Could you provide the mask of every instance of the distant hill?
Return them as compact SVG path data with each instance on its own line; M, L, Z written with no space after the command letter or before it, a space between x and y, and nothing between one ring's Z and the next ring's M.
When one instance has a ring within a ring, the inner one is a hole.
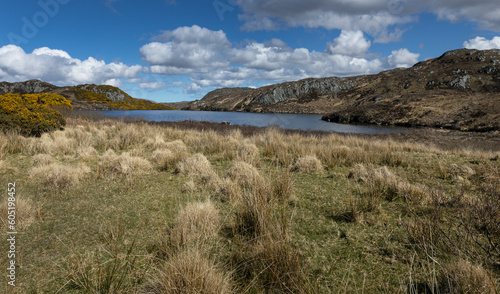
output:
M399 68L371 75L341 78L336 77L315 79L314 78L268 86L256 89L246 88L225 88L210 92L203 99L190 103L185 109L200 110L264 112L287 113L309 113L324 114L323 119L332 122L376 124L406 126L423 126L475 131L485 131L500 130L500 50L478 50L460 49L444 53L441 57L417 63L413 67L405 69Z
M160 103L156 103L148 100L133 98L122 90L116 87L105 85L99 85L89 84L65 87L58 87L48 83L43 82L39 80L29 80L29 81L13 83L4 82L0 82L0 96L7 93L24 94L49 93L53 93L61 95L71 101L74 110L171 110L176 108Z

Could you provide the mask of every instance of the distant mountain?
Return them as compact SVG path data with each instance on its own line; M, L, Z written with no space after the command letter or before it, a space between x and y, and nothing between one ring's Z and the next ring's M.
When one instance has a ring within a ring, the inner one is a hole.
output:
M89 84L66 87L58 87L48 83L43 82L39 80L29 80L29 81L13 83L4 82L0 82L0 95L7 93L32 94L37 93L55 93L63 96L72 102L73 109L78 110L171 110L176 108L164 104L152 102L148 100L133 98L122 90L116 87L105 85L97 85Z
M423 126L475 131L483 131L500 130L500 50L481 50L460 49L447 52L440 57L415 64L412 68L403 69L399 68L371 75L342 78L337 77L314 79L308 79L268 86L256 89L246 88L225 88L210 92L203 99L191 103L185 109L200 110L292 113L309 113L324 114L323 119L332 122L374 124L406 126Z

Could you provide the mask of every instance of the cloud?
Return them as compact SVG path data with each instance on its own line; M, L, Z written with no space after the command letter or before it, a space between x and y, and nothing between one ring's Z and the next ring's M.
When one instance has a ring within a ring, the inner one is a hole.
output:
M164 82L147 82L143 83L139 83L139 87L142 89L147 90L157 90L164 89L166 85L166 83Z
M458 0L453 1L441 0L434 0L436 1L426 0L428 7L429 5L429 10L435 13L441 19L447 20L451 22L466 21L471 21L477 23L479 28L494 31L500 31L500 7L497 1L483 0L472 1Z
M422 12L433 13L440 19L452 22L463 21L475 22L479 28L495 31L500 31L500 7L497 1L485 0L472 1L460 0L424 0L420 1L408 0L357 0L353 1L339 0L235 0L243 12L238 18L244 22L242 29L248 31L271 30L277 30L287 27L296 27L337 29L349 31L361 31L374 37L376 42L385 43L399 40L409 24L418 20L417 15Z
M136 78L144 69L142 66L138 65L129 66L118 62L109 63L90 57L85 60L73 58L65 51L44 47L36 49L31 53L26 53L21 47L13 45L7 45L0 48L0 80L15 82L31 79L40 79L44 81L58 85L70 85L88 83L122 85L117 79L126 78Z
M188 75L191 83L183 83L184 90L187 94L222 87L235 87L245 85L260 85L301 79L311 77L346 76L369 74L377 73L392 66L408 66L417 61L419 56L405 49L394 51L390 57L370 59L366 56L374 55L368 53L372 42L366 40L362 31L342 31L339 36L330 43L325 44L325 51L316 51L305 48L292 48L280 39L274 39L264 42L249 41L245 44L232 45L223 31L214 31L196 26L192 26L164 32L159 36L155 37L153 42L144 45L141 49L142 58L149 64L151 73L169 76L182 75Z
M187 74L196 71L205 71L216 66L227 66L228 62L223 57L223 53L230 48L230 44L224 32L222 31L212 31L195 25L191 27L181 27L172 31L165 31L154 39L158 41L147 44L140 48L143 60L152 65L151 69L153 73L166 74Z
M463 43L464 48L471 49L487 50L490 49L500 49L500 37L498 36L493 37L492 40L487 40L486 38L477 36L479 37L477 37L473 39L471 39Z
M336 29L351 31L362 31L375 37L375 42L385 42L396 41L401 37L403 30L393 26L402 25L415 21L414 17L406 15L398 15L390 13L387 8L387 0L359 0L355 1L335 0L312 0L308 1L294 0L259 0L247 1L240 0L236 1L243 11L239 18L244 22L242 29L247 31L270 30L275 30L285 27L298 27Z
M363 57L371 46L371 42L366 40L364 36L363 32L358 30L359 31L342 31L339 37L334 40L333 43L328 44L327 51L333 54L339 54L357 57Z
M113 5L117 0L105 0L105 6L109 8L113 13L118 14L120 13L115 9Z
M405 48L394 51L392 51L392 53L388 58L388 62L390 67L410 67L417 63L420 56L420 54L412 53L408 50L408 49Z

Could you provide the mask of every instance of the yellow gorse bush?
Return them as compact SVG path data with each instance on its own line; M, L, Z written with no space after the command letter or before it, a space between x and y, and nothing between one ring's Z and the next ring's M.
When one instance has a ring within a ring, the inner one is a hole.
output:
M86 88L81 88L78 86L69 88L70 90L75 92L78 100L84 101L95 104L108 104L110 107L125 110L174 110L175 108L167 105L146 100L133 98L121 90L111 86L105 85L85 85ZM113 100L107 97L105 92L118 91L124 96L123 100Z
M63 127L66 123L65 119L60 112L53 107L72 110L71 102L62 96L53 93L31 94L9 94L0 95L0 129L4 131L14 130L19 132L24 135L40 136L42 133Z

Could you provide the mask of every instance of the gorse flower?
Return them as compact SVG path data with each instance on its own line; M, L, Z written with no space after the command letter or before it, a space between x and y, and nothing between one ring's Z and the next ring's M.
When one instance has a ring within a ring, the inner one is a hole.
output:
M60 112L54 109L54 107L71 110L73 108L70 101L63 96L51 93L33 94L9 94L0 95L0 130L7 131L12 130L17 131L24 135L39 136L43 133L52 130L63 127L66 123L65 119Z

